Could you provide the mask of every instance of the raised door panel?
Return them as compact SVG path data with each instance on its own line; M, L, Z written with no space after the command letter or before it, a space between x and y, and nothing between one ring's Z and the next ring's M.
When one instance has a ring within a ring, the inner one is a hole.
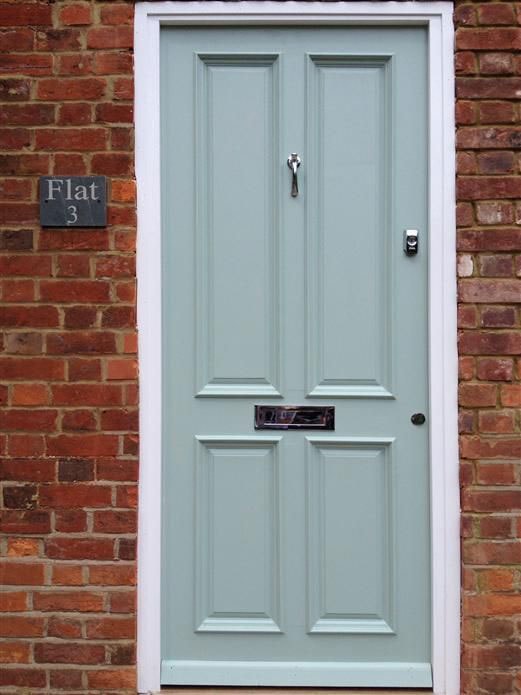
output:
M390 189L392 121L391 116L392 82L391 57L384 56L331 55L308 55L308 168L307 245L308 393L315 397L391 397L392 383L391 325L392 303L390 253L391 236Z
M195 161L197 301L196 308L197 389L199 396L279 396L280 361L278 288L279 282L278 225L278 169L276 158L278 149L279 101L278 60L276 55L250 54L198 54L196 58L196 138Z
M280 632L279 521L278 461L277 446L280 438L199 437L197 439L195 558L196 562L196 632Z
M309 557L308 578L309 632L314 633L393 633L392 617L393 597L393 556L394 534L392 492L393 476L391 451L393 439L308 437L308 537Z

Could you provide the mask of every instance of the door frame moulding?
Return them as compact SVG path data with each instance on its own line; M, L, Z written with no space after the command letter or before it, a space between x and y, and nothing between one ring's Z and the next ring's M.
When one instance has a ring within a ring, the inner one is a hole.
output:
M282 2L260 1L227 2L137 2L135 18L135 114L138 235L137 240L138 317L140 380L140 460L138 558L138 693L150 693L160 691L160 631L161 615L160 592L161 545L161 389L162 385L161 324L160 100L159 39L161 25L253 25L257 24L334 25L423 25L429 31L429 183L429 349L432 575L432 658L435 695L458 695L460 691L460 588L456 304L454 93L452 2L444 0L431 2L389 1L372 2Z

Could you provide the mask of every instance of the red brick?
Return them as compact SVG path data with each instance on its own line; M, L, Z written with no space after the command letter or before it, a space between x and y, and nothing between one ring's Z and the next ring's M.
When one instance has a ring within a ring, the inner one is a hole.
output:
M0 584L13 585L44 585L44 565L25 562L0 562Z
M134 669L112 669L108 670L89 670L87 673L89 687L94 689L109 690L114 690L118 691L124 688L132 689L135 688L136 674Z
M33 383L35 384L17 384L13 385L12 390L11 402L13 406L41 405L45 405L49 403L49 398L47 386L43 384Z
M511 381L513 376L513 362L511 359L503 358L482 358L478 360L478 378L483 380L504 381Z
M80 484L77 483L73 484L54 484L41 486L39 496L39 503L42 508L48 507L53 509L58 508L76 508L86 507L90 508L111 506L111 489L107 486Z
M64 104L59 107L57 124L61 125L89 125L92 121L92 112L91 105L87 103L71 103L67 104ZM70 148L70 142L67 138L67 147L61 147L59 146L52 149L77 149L84 150L86 147L74 148ZM100 143L103 142L101 149L104 149L105 145L105 139L98 136ZM84 141L79 140L84 146Z
M69 153L65 154L56 153L54 156L54 171L55 175L83 175L87 174L87 168L84 156L77 154L73 154ZM41 236L42 249L46 244L50 244L50 239L57 241L57 237L53 236L52 232L44 233ZM62 243L57 248L64 249L71 248L64 239ZM73 233L74 230L70 229L69 234ZM42 237L45 237L45 241L42 242Z
M42 300L52 302L79 303L101 303L110 301L110 286L108 282L104 282L100 280L42 280L40 284L40 292Z
M505 668L516 666L521 662L521 645L483 645L475 646L467 645L464 651L463 664L471 667L478 668L502 667Z
M470 459L517 459L521 458L521 438L503 439L492 439L461 436L460 441L461 456Z
M475 361L473 357L463 356L459 357L458 364L458 368L459 378L462 380L470 380L474 378L475 372Z
M28 593L21 591L12 592L6 591L2 591L0 594L0 610L4 612L18 612L27 610L28 600Z
M487 29L459 28L456 33L456 45L459 50L494 50L501 46L504 50L521 48L521 29L508 27L508 28Z
M512 6L505 3L493 3L489 4L483 4L478 7L478 13L479 23L483 25L511 25L516 23Z
M32 668L21 669L19 668L5 668L0 670L0 686L14 686L18 688L44 688L46 684L46 674L44 670Z
M6 431L38 431L49 432L54 430L58 414L56 410L37 410L19 409L0 411L0 428Z
M463 101L459 100L456 104L455 111L456 123L459 125L470 125L476 123L477 113L477 105L470 101Z
M501 386L501 401L502 405L509 407L517 407L521 406L521 384L516 384L514 385L505 385Z
M94 327L97 323L98 313L97 307L81 305L65 308L64 311L64 328L81 329Z
M86 645L80 642L76 643L48 643L36 643L34 646L34 657L36 663L56 663L79 664L99 664L104 662L105 651L103 645Z
M88 277L90 272L90 264L89 257L85 255L76 255L69 254L65 255L59 255L57 259L58 265L58 275L64 277Z
M5 4L0 5L0 26L7 26L9 27L22 26L51 25L52 21L51 6L41 3L36 4L30 3L17 2L15 5Z
M476 331L462 331L459 340L460 354L521 355L521 334L515 331L498 333L494 332Z
M131 24L133 19L133 9L131 5L123 3L112 3L102 7L101 12L101 21L103 24L116 25Z
M30 50L33 48L34 38L34 30L28 28L21 28L0 30L0 45L4 51L9 51L14 50L19 51Z
M477 63L475 54L472 52L460 51L455 54L455 70L457 75L466 74L475 74L477 71Z
M88 459L63 459L58 462L58 480L61 482L68 482L89 481L94 479L94 462Z
M10 224L29 223L33 221L37 216L37 205L34 203L0 203L0 218L4 220L4 223Z
M119 534L135 533L137 530L137 524L136 513L133 511L116 511L109 510L105 511L98 511L94 513L94 532L102 533Z
M511 255L488 255L486 256L481 256L479 260L480 262L480 275L486 277L511 277L513 273L513 260Z
M479 413L479 428L482 433L510 433L514 432L515 426L513 414L507 411L487 411Z
M86 514L83 510L73 509L63 509L55 511L55 525L56 531L67 532L82 532L86 530L87 522Z
M5 178L0 181L0 195L6 200L24 200L32 197L32 184L30 180L24 179ZM0 257L0 264L3 264L4 259Z
M58 616L53 616L49 619L48 630L48 636L64 639L72 639L81 637L82 629L82 624L79 620L75 620L70 618L61 618Z
M13 533L44 534L50 532L50 517L49 512L38 510L0 510L0 529L6 533Z
M136 627L134 618L120 618L108 617L87 621L86 625L87 629L87 639L133 639L135 636L135 631Z
M480 172L486 174L490 174L513 173L515 170L515 162L513 152L497 151L492 152L487 152L483 153L478 156L478 167Z
M51 256L35 255L26 256L4 256L0 257L0 273L4 276L50 276L51 272Z
M30 645L25 642L0 642L0 663L10 664L29 663L30 659Z
M39 458L41 459L0 459L0 476L2 480L15 480L19 482L48 482L54 480L55 474L55 461Z
M8 451L10 456L35 457L43 456L45 449L45 443L43 435L31 435L26 433L17 435L13 433L8 436Z
M135 308L131 306L112 306L102 311L102 317L101 321L102 327L111 328L131 328L135 327L136 323Z
M82 52L62 55L58 57L57 73L67 77L87 75L92 74L92 67L93 57L91 54ZM72 106L90 106L87 104L71 104ZM86 122L90 122L90 118L86 121ZM90 115L90 108L89 110L89 117Z
M62 591L34 592L34 610L39 611L50 611L54 612L58 611L69 612L99 612L103 610L104 594L78 590L68 592Z
M28 147L30 147L32 139L31 136L31 132L25 128L2 128L0 131L0 147L4 149L12 149L16 150Z
M56 562L53 562L52 571L52 584L56 586L80 586L84 584L82 566L77 564L60 564Z
M56 101L95 100L102 98L105 94L106 88L106 83L104 79L98 77L94 78L64 79L43 79L39 81L37 89L38 98L43 100Z
M69 669L65 670L55 669L50 670L50 683L51 687L61 690L81 690L82 686L82 672L76 669L73 670Z
M111 592L110 597L110 612L115 613L133 613L136 609L136 596L134 591L123 591L121 592Z
M36 50L56 53L60 51L77 50L81 50L82 46L82 35L78 29L68 28L60 29L49 29L43 32L38 32L36 36Z
M33 509L37 506L38 500L38 493L36 485L16 485L10 486L4 485L3 490L3 503L5 508L12 509Z
M101 414L101 429L105 431L138 431L138 414L137 410L119 409L113 409L111 410L104 410Z
M11 302L15 303L28 302L32 302L35 298L35 285L33 280L27 280L5 280L1 283L2 293L2 298L4 302Z
M105 230L100 231L98 230L77 230L69 229L65 237L62 230L45 230L40 235L40 249L51 250L57 249L61 251L69 250L74 251L87 250L91 250L95 251L108 249L109 243L108 236Z
M27 101L30 97L31 81L26 79L0 79L0 98L3 101Z
M98 153L93 155L92 160L92 168L100 174L108 175L123 176L131 174L133 170L132 159L129 154L115 153Z
M111 278L134 277L136 269L135 260L135 256L112 255L96 259L96 276L102 278L102 277ZM122 186L130 186L134 191L134 182L114 182L112 186L112 195L122 195Z
M113 27L95 27L88 30L87 35L87 47L97 49L124 48L133 48L133 32L132 27L119 26Z
M508 307L495 306L491 307L484 307L481 312L481 324L483 327L494 328L501 328L512 327L516 325L516 313L514 307Z
M23 53L12 53L10 54L4 54L0 55L0 70L3 74L7 75L11 73L18 75L35 76L48 75L52 74L53 58L51 55L44 55L33 53L21 54ZM0 43L3 47L2 34L0 31Z
M116 352L116 345L114 333L104 332L90 332L70 331L66 333L54 333L49 335L47 339L47 353L56 355L79 354L104 354Z
M497 398L497 390L495 385L477 384L460 384L459 391L459 401L462 406L472 407L475 406L481 407L495 405Z
M63 431L95 431L98 427L96 416L91 410L73 410L63 414L61 423Z
M101 379L101 361L98 359L90 359L74 358L69 360L68 364L69 370L69 381L95 381Z
M42 618L15 616L9 616L9 618L0 621L0 637L40 637L44 636L44 619Z
M74 560L79 559L108 560L114 559L114 544L111 539L97 538L57 538L46 541L45 546L47 557L54 559Z
M77 4L73 4L63 7L60 12L59 17L60 22L64 25L87 25L91 23L92 17L90 4Z
M109 480L116 481L133 482L137 481L138 471L137 462L132 460L124 459L102 458L97 461L96 472L96 476L98 480Z
M94 434L84 434L82 435L65 435L51 436L47 437L47 450L49 455L54 456L112 456L118 453L119 445L118 437L114 435Z
M486 485L515 485L516 481L516 470L512 463L505 463L497 462L492 464L478 463L477 470L478 474L477 478L479 484Z
M43 175L48 173L50 160L49 155L45 154L15 154L11 155L4 155L0 157L0 174L9 175ZM36 213L32 221L36 218Z
M502 102L484 101L479 104L479 114L481 124L493 124L514 123L516 119L514 104L510 102Z
M52 306L38 305L40 306L31 306L3 307L1 317L1 325L4 327L14 327L51 328L59 326L59 316L57 308Z
M13 126L18 125L25 125L29 126L36 125L46 125L54 122L54 118L55 106L51 104L45 104L30 103L21 105L15 104L3 104L0 113L0 123Z
M500 542L494 541L479 541L481 542L464 545L463 553L464 563L487 565L505 565L518 564L521 560L521 544L517 541L504 541ZM499 609L496 614L501 615Z
M57 405L118 405L122 403L122 394L120 385L106 384L64 384L53 386L52 390L53 403Z
M36 131L36 135L35 144L38 149L49 150L72 151L83 151L88 152L106 149L107 141L107 134L106 130L100 128L78 129L72 129L70 128L65 130L61 129L44 129Z
M512 519L508 517L485 516L485 517L480 518L479 524L480 530L480 536L484 538L507 538L512 535Z
M134 565L119 565L92 565L89 569L89 583L93 585L121 586L132 585L136 585L136 569Z
M114 84L114 98L120 100L129 100L133 99L134 93L134 84L132 78L123 77L115 79Z
M93 72L100 75L129 74L132 70L132 55L128 52L110 52L96 51L94 55Z
M458 308L458 327L463 328L474 328L477 324L477 315L476 308L471 305L460 305Z
M133 123L133 109L132 105L122 104L115 104L108 102L100 104L96 107L96 121L100 123Z
M7 538L7 557L38 557L40 554L40 543L38 540L30 538Z
M514 71L513 55L509 53L499 52L495 52L493 53L486 53L479 56L480 73L484 75L501 75L512 74Z

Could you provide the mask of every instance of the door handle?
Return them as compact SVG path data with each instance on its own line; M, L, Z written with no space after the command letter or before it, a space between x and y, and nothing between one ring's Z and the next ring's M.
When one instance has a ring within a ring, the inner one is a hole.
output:
M292 178L291 197L298 197L298 192L297 170L301 163L301 159L297 153L291 153L287 160L287 165L292 171Z

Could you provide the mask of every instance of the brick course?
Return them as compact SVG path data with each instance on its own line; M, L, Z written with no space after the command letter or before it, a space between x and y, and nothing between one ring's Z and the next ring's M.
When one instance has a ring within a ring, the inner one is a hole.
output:
M0 255L2 335L0 341L0 577L1 583L0 692L135 693L135 552L137 461L137 365L135 323L135 186L133 174L132 30L133 2L82 0L0 0ZM521 489L521 175L521 106L521 3L456 1L455 5L456 41L457 199L459 299L460 421L462 509L462 695L521 694ZM109 225L106 230L42 230L37 217L37 177L41 174L105 174L110 178Z
M0 2L0 92L4 103L0 111L0 286L2 334L0 344L0 571L0 610L5 613L0 620L0 692L40 693L44 692L135 693L135 559L137 459L127 440L137 441L137 374L135 320L135 188L133 169L132 34L133 2L60 1L9 1ZM37 181L38 174L108 174L110 224L106 230L43 230L38 226Z

